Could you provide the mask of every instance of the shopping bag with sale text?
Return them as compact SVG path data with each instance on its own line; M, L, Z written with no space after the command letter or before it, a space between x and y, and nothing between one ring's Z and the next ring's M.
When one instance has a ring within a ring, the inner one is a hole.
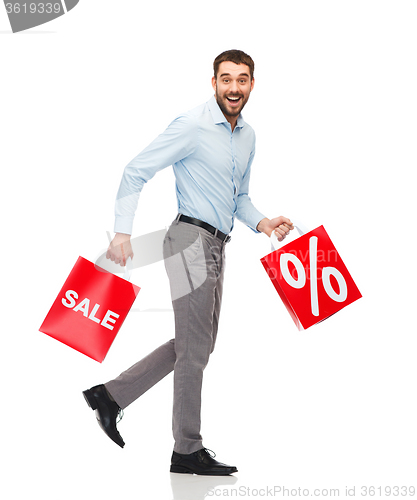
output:
M324 320L358 299L362 296L336 249L323 226L308 232L297 222L296 228L301 236L260 259L275 288L299 330L304 330ZM274 242L278 240L272 234L271 239L271 245L274 250Z
M128 271L123 278L104 270L86 259L79 257L39 330L97 361L102 362L135 300L140 288L128 281L130 273Z

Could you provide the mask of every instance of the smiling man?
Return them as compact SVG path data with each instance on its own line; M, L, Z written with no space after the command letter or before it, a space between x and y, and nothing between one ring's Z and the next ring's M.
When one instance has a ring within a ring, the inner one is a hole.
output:
M112 440L123 448L124 442L115 426L119 413L169 373L174 370L173 428L174 448L171 460L171 472L207 475L226 475L236 472L238 468L218 462L203 445L200 429L201 392L204 369L215 346L218 328L223 287L225 249L236 218L257 233L262 232L270 236L273 230L281 241L293 227L290 220L281 216L269 220L254 207L249 196L249 178L255 151L255 135L253 130L244 120L241 113L254 87L254 64L250 56L239 50L231 50L221 54L215 59L212 83L215 94L208 102L176 118L168 128L126 166L117 196L116 207L115 235L106 256L118 264L125 265L127 258L133 254L130 242L135 211L142 187L160 170L172 164L175 176L178 212L167 233L164 242L164 260L170 283L175 322L175 337L159 347L113 380L84 391L85 400L96 413L100 426ZM226 380L223 388L229 387Z

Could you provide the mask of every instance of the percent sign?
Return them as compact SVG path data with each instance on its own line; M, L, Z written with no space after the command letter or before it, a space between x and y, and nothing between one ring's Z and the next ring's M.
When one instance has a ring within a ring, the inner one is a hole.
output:
M282 275L288 285L296 289L300 289L304 287L307 279L305 270L301 261L293 253L283 253L280 257L280 267ZM321 280L325 291L330 298L337 302L344 302L347 297L348 291L346 282L342 274L337 268L330 267L323 267ZM318 286L317 269L317 259L318 237L313 235L309 240L310 285L311 311L314 316L319 316ZM297 280L292 275L288 266L288 262L292 262L297 272ZM339 294L334 289L330 280L331 275L335 278L339 287Z

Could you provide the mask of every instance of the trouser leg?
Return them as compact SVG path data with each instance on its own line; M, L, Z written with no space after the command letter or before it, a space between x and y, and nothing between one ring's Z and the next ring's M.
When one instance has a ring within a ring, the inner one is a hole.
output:
M189 246L182 254L190 289L189 293L183 294L176 293L179 286L183 293L185 286L178 278L178 274L172 272L170 262L166 260L167 271L170 279L175 319L175 346L176 360L174 368L174 392L173 419L174 451L184 454L192 453L203 447L200 431L201 415L201 395L203 371L215 346L220 311L223 279L224 259L223 244L208 232L183 223L171 228L167 244L171 245L170 253L177 255L175 251L177 239L181 241L190 241L194 239L197 243ZM175 266L176 272L179 266Z
M175 359L174 338L159 347L128 369L122 373L115 379L105 384L106 389L108 390L118 405L123 409L125 408L168 374L174 369Z

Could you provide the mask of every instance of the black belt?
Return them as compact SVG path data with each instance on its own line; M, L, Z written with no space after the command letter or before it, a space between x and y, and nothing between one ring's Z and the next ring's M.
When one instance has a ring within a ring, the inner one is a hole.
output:
M201 227L205 229L218 238L223 242L227 243L231 240L231 236L223 233L214 227L207 223L198 219L192 218L182 214L178 214L177 220L180 221L191 224Z

